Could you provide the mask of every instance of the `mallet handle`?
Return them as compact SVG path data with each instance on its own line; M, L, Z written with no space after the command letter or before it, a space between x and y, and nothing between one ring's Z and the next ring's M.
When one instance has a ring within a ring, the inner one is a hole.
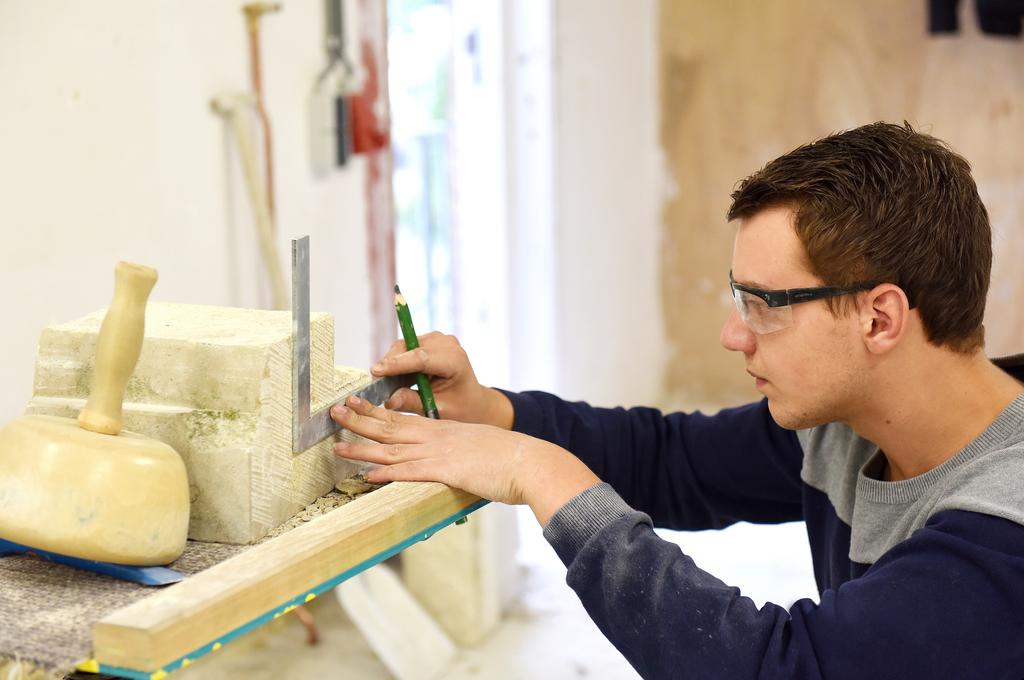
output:
M122 403L127 382L136 365L141 349L144 333L146 303L157 278L156 269L123 261L116 264L114 297L102 323L97 343L93 380L87 404L78 417L79 426L101 434L118 435L122 426Z

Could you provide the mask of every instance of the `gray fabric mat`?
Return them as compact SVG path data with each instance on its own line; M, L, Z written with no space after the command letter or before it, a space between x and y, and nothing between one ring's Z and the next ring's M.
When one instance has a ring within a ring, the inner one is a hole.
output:
M144 586L24 555L0 557L0 670L4 659L26 661L38 668L60 675L91 656L91 630L94 623L109 614L155 592L159 587ZM326 514L381 486L370 484L358 476L340 482L337 489L317 499L262 539L257 544L267 541L319 516ZM188 541L184 553L169 567L188 575L195 574L253 546Z
M26 555L0 556L0 657L24 661L51 672L68 671L91 655L92 624L109 614L155 592L161 587L144 586ZM243 551L251 546L243 546L189 541L181 557L169 566L187 575L192 575Z

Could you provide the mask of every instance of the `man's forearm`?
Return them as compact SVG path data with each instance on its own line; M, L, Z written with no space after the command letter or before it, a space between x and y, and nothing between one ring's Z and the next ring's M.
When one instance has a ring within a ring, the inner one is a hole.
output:
M600 483L600 479L581 461L570 453L556 446L544 443L542 448L531 454L534 459L526 458L520 463L521 469L519 477L524 499L533 512L539 524L544 527L555 513L568 502L582 492Z
M493 388L484 388L487 402L486 415L483 424L489 424L507 430L511 430L514 422L514 408L510 400L504 393L497 389Z

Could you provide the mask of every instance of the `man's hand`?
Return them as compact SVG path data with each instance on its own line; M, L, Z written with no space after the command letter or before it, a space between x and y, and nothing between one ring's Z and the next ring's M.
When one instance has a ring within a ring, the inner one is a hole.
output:
M420 416L402 414L375 406L357 397L350 397L344 406L335 406L330 414L342 427L380 443L360 442L343 442L335 444L335 453L342 457L375 463L381 466L366 472L367 480L376 483L391 481L435 481L468 491L484 498L509 504L529 504L542 526L566 502L580 492L601 481L575 456L555 445L524 435L485 425L426 419Z
M435 331L418 337L421 347L407 352L404 340L395 340L386 354L370 371L376 377L421 372L431 377L431 386L441 417L464 422L487 424L511 430L514 414L511 402L500 391L483 386L478 382L467 354L454 336L445 335ZM388 409L423 414L423 409L417 392L402 387L385 405Z

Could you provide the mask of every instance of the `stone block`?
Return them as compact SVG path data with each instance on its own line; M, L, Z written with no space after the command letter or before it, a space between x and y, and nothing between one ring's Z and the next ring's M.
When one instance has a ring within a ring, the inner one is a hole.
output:
M181 455L189 472L191 502L190 539L241 544L254 542L357 469L356 464L334 459L331 438L298 454L291 453L291 313L286 312L152 302L147 306L145 337L139 361L127 385L124 406L124 428L166 442ZM96 341L105 310L101 310L74 321L46 328L42 333L35 369L33 394L26 413L75 417L87 398L91 382ZM342 394L366 384L371 380L365 371L334 366L334 328L331 314L311 314L311 388L314 411Z

